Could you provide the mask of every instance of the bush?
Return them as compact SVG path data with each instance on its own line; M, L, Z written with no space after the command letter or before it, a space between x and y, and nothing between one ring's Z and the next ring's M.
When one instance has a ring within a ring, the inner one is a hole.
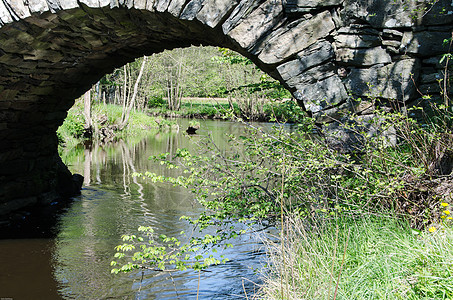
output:
M148 107L151 108L167 108L167 101L160 96L152 96L148 101Z

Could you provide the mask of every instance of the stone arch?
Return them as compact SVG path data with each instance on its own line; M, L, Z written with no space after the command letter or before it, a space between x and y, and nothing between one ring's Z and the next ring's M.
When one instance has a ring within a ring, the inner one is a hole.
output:
M453 10L451 1L442 0L425 10L424 18L414 18L413 14L420 11L416 1L369 0L109 0L3 0L0 4L0 214L34 203L47 203L60 196L68 196L76 190L69 173L58 156L55 132L76 98L106 73L138 57L174 48L200 44L227 47L249 58L264 71L284 84L307 111L319 116L337 116L339 111L359 108L348 101L351 94L358 97L368 94L367 82L374 83L379 97L387 99L396 98L406 101L415 97L413 82L418 80L421 64L431 69L426 75L426 89L432 88L432 77L436 70L436 63L428 60L445 50L433 45L451 34ZM426 46L421 41L428 38L432 43Z

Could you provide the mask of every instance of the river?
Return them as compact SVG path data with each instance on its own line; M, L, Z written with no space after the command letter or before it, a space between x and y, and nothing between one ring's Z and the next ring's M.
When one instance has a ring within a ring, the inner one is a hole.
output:
M57 203L42 212L34 214L18 214L19 228L0 234L0 298L25 299L196 299L198 291L199 299L244 299L259 288L259 277L254 270L262 265L265 258L263 245L255 236L247 235L233 241L234 247L222 253L232 261L223 265L211 266L207 272L202 272L198 289L198 272L190 271L169 273L148 271L143 274L139 271L115 275L110 273L110 263L115 252L114 247L122 243L120 235L134 233L140 225L151 226L159 233L164 233L169 236L176 235L182 230L192 230L186 221L180 219L180 215L195 216L202 210L188 191L165 184L153 184L141 177L133 177L131 173L150 171L167 175L178 175L179 170L168 170L159 164L149 160L149 156L184 148L195 149L195 143L201 136L210 134L214 142L221 148L226 146L226 134L244 134L244 125L225 121L202 120L198 135L189 137L184 131L188 124L188 120L179 120L181 129L168 132L151 132L145 135L132 137L103 146L95 144L88 147L79 147L63 154L63 159L72 172L84 175L85 179L81 195L73 199L70 204L63 206Z

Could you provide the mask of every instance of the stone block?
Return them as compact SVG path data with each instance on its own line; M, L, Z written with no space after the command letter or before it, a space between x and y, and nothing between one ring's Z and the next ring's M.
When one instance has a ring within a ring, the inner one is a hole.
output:
M238 43L241 47L245 49L253 47L259 38L260 38L277 23L279 22L278 16L282 14L283 8L280 0L268 0L255 9L240 21L238 25L228 32L228 36Z
M286 3L285 8L285 12L288 13L306 13L314 10L318 10L324 8L322 7L334 6L338 6L342 4L343 0L287 0Z
M420 13L420 18L423 13L420 9L419 3L415 3L415 1L393 1L371 0L344 0L344 9L341 10L341 18L347 22L356 23L354 20L359 19L375 28L388 28L390 29L411 27L416 25L417 21L422 19L417 17Z
M336 61L351 66L357 66L361 67L366 66L370 66L380 64L386 64L391 62L392 60L390 56L386 51L386 50L380 47L374 47L376 48L362 49L357 49L343 48L337 49L336 54Z
M177 17L179 16L184 5L186 1L184 0L170 0L170 4L168 6L168 12L172 14L173 16Z
M25 5L26 1L20 0L11 0L9 1L11 9L13 10L15 15L21 19L23 19L28 17L31 15L29 10L27 6Z
M430 5L426 8L430 10L422 17L422 25L440 25L449 24L453 23L453 2L450 0L436 0L429 4Z
M29 197L25 198L21 198L5 201L7 202L0 203L0 215L4 215L16 210L32 205L36 204L37 202L37 197Z
M442 43L446 39L451 38L452 34L451 32L440 32L422 31L420 32L405 32L402 39L401 46L402 50L407 53L416 55L424 57L430 57L443 54L448 52L449 46Z
M14 20L8 8L5 4L7 4L7 2L1 1L0 4L0 22L4 24L10 23Z
M424 84L429 83L436 83L440 80L444 78L443 74L439 72L434 72L436 73L421 74L420 79L420 83Z
M301 21L296 25L291 24L291 27L288 26L284 32L275 36L268 40L266 45L259 55L258 57L263 63L272 64L280 62L294 54L302 50L307 48L319 40L327 37L335 28L330 12L326 11L316 15L310 19Z
M206 0L203 4L203 6L196 16L198 20L212 28L216 27L220 21L224 19L224 17L238 2L234 0Z
M277 67L279 73L285 81L289 80L299 75L308 69L321 64L330 59L334 56L334 52L332 46L329 42L325 41L321 41L312 45L306 49L302 51L297 54L297 59L288 62Z
M418 88L421 93L425 95L435 94L439 94L442 90L440 85L438 84L440 83L429 83L427 84L421 84Z
M375 47L381 44L381 40L380 40L379 36L373 35L356 35L344 34L340 34L336 36L335 37L335 41L336 47L341 48L368 48Z
M202 7L204 0L191 0L186 6L182 12L179 18L185 20L193 20Z
M412 80L417 81L420 69L420 63L418 59L405 59L383 66L378 65L367 69L352 68L346 79L344 80L346 88L355 96L360 97L366 97L366 96L383 98L388 99L396 99L402 101L406 101L412 98L415 92L415 87Z
M43 0L28 0L28 5L29 9L32 14L35 13L41 14L45 12L50 10L48 6L47 1Z
M155 0L153 6L154 10L160 12L165 12L167 9L169 5L170 1L168 0Z
M297 100L302 101L304 104L305 108L313 113L315 113L325 109L336 105L344 101L349 97L344 86L340 79L335 75L322 80L315 83L309 84L305 84L296 86L297 92Z
M291 87L295 87L299 85L310 84L323 80L336 74L336 68L333 63L326 63L309 69L302 73L287 80L286 79L286 83Z

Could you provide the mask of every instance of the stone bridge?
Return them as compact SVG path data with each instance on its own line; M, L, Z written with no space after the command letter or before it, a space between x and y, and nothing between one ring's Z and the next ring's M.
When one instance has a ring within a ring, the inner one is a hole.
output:
M140 56L153 54L168 49L203 44L230 48L249 58L264 71L284 84L303 107L321 120L339 116L342 110L353 110L364 113L372 106L372 102L355 102L349 100L371 94L383 100L397 99L402 103L417 98L422 93L440 93L438 79L442 77L439 56L449 50L442 45L443 40L451 37L453 24L453 8L450 1L380 0L34 0L0 0L0 215L33 204L44 204L75 193L78 187L57 154L56 130L63 121L74 100L86 91L106 73Z

